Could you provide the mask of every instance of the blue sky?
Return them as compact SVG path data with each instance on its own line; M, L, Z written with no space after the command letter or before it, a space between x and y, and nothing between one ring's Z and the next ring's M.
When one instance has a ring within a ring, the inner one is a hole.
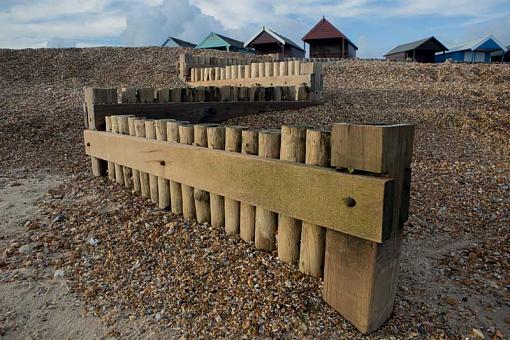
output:
M504 44L510 45L510 0L338 0L306 0L286 1L264 0L78 0L0 0L0 48L79 47L112 45L131 46L159 45L170 35L197 43L211 31L222 33L241 40L249 39L263 24L301 44L301 37L324 15L353 41L359 47L358 56L366 58L380 58L386 52L398 44L434 35L447 46L492 34Z

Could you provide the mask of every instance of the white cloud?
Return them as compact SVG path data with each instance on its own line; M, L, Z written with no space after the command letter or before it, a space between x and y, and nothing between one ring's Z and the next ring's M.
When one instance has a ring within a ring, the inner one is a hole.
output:
M299 44L302 36L323 15L338 23L356 20L361 22L356 33L369 50L376 42L370 40L370 33L363 30L363 21L413 19L422 20L444 18L456 18L455 27L449 22L444 25L449 30L455 29L459 32L465 28L458 28L464 22L466 33L475 34L486 32L493 33L503 41L507 42L510 7L507 0L394 0L295 0L291 1L255 0L86 0L0 0L0 47L33 47L74 44L91 45L104 43L115 44L123 43L130 46L159 45L170 35L197 43L211 31L225 34L241 40L247 39L264 24L287 36Z
M222 24L213 17L202 13L199 8L189 3L189 0L163 0L160 5L150 7L140 6L133 8L127 15L127 25L121 36L122 41L129 46L161 45L169 35L184 39L197 43L211 31L215 31L222 34L225 30Z

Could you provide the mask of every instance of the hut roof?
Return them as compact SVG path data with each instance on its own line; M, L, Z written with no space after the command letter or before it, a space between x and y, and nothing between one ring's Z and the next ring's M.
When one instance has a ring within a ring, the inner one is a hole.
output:
M164 47L168 45L172 42L177 46L180 47L188 47L193 48L197 45L174 37L169 36L167 39L162 45L162 47Z
M270 29L265 27L262 27L255 35L244 44L245 47L247 47L251 44L264 32L268 34L277 41L284 45L288 45L292 46L297 49L304 51L304 49L293 42L293 41L282 35L277 33Z
M470 50L473 51L477 50L496 51L501 50L505 53L507 50L504 45L498 42L491 34L487 36L480 39L472 40L451 48L449 52L454 52Z
M324 17L301 39L306 42L313 40L328 39L343 38L347 40L347 41L357 49L358 49L356 45L351 41L339 30Z
M447 51L448 49L440 42L434 36L403 44L397 46L385 54L385 56L389 55L403 52L413 50L418 48L427 45L427 49L435 49L438 51Z
M213 32L211 32L201 43L196 46L196 48L207 48L223 46L231 46L236 47L244 50L244 46L243 42L224 36Z

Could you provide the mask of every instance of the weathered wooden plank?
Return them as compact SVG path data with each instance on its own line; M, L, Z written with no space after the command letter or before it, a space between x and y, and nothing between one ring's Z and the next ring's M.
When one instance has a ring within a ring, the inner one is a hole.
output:
M192 123L210 123L219 122L242 116L256 114L264 112L273 111L293 110L322 104L322 102L312 101L289 101L269 102L265 101L237 102L189 102L167 103L144 103L122 104L100 104L92 105L88 111L88 117L89 121L93 120L96 130L105 131L105 116L110 115L128 114L149 119L170 119L190 121Z
M387 218L392 207L392 199L393 179L351 175L320 167L277 160L265 159L259 157L172 143L86 130L84 134L87 154L194 187L243 202L262 207L272 211L359 237L381 243L391 221Z

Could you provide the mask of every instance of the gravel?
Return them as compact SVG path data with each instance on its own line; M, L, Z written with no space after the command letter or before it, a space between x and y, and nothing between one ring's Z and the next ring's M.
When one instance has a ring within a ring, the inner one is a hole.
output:
M82 49L0 50L0 169L5 172L15 169L61 174L71 179L52 189L40 205L43 215L27 227L27 235L2 250L0 272L26 266L64 271L73 292L86 302L88 312L101 316L106 324L114 327L119 320L148 317L163 331L190 336L349 337L361 337L353 328L321 299L322 282L302 275L295 267L278 261L275 254L256 251L252 246L209 226L183 221L181 217L159 210L148 202L103 179L91 178L89 163L83 152L81 103L83 86L182 86L176 75L175 64L181 50L158 48L92 48ZM301 110L263 114L235 119L226 123L265 128L295 123L327 127L333 122L408 122L417 124L414 152L411 208L402 251L400 283L392 319L371 336L376 338L401 337L510 337L510 128L510 65L425 64L347 60L326 67L324 105ZM21 256L14 250L27 243L35 244L32 253ZM56 223L50 223L59 216L66 217ZM45 228L31 227L39 222Z

